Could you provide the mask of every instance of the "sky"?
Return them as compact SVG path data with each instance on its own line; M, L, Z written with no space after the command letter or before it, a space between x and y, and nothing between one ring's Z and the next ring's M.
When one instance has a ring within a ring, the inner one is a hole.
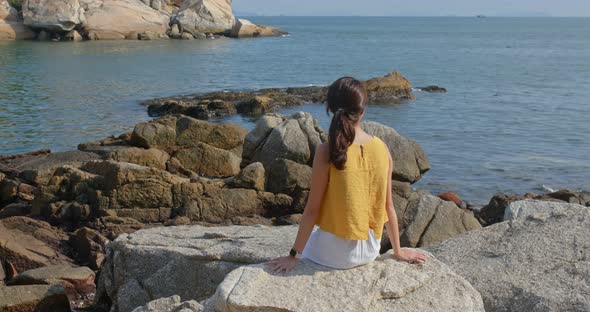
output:
M472 16L476 15L497 16L590 16L590 0L259 0L233 0L233 8L237 15L289 15L320 16L348 16L352 15L373 16Z

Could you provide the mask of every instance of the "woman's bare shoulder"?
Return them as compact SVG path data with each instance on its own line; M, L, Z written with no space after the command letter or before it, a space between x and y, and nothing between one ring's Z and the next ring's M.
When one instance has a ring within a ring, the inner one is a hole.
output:
M321 159L325 159L325 160L329 159L329 147L328 143L321 143L317 145L316 150L316 156L314 157Z

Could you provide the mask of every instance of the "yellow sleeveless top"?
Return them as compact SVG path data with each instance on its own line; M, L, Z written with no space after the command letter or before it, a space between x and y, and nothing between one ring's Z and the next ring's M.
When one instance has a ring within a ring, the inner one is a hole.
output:
M384 142L374 137L362 145L352 144L347 151L347 159L344 170L339 170L332 164L330 168L328 185L321 205L317 224L323 230L345 239L354 240L368 240L369 229L373 230L377 238L381 238L384 224L388 220L385 208L386 202L388 180L389 158L389 151Z

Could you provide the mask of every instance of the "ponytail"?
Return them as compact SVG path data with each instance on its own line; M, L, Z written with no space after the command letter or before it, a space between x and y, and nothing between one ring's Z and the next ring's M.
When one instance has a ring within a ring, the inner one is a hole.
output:
M329 130L329 160L336 168L340 170L344 169L345 164L347 160L347 150L354 140L355 136L355 130L351 121L343 111L341 108L333 115Z
M349 146L353 143L355 136L355 125L359 120L361 115L364 111L367 101L367 91L361 82L351 77L344 77L339 79L330 86L328 90L327 101L327 112L332 112L333 114L329 130L329 160L337 169L342 170L345 168L345 164L347 160L347 151Z

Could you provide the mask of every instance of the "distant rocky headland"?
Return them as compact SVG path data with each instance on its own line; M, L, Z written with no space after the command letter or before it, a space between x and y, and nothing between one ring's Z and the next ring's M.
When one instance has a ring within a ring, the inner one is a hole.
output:
M590 245L590 195L566 190L545 194L496 194L485 207L473 209L454 193L435 194L412 187L431 167L427 156L420 144L397 133L392 127L365 120L363 130L384 140L393 156L392 188L403 247L425 249L430 260L424 266L398 262L386 254L370 265L343 271L329 270L304 260L287 278L269 274L260 263L286 253L292 243L311 185L311 166L317 144L327 141L327 134L310 114L302 112L287 116L272 112L277 108L325 100L325 87L309 87L198 94L148 101L148 111L158 118L135 125L132 132L80 144L77 150L53 153L49 150L0 157L0 311L68 311L73 307L91 307L97 311L249 311L265 309L283 311L534 311L589 310L590 288L583 278L588 275ZM365 81L372 101L413 100L411 83L397 72ZM249 131L237 125L206 120L238 113L258 117L254 129ZM383 237L382 253L392 249L387 238Z
M223 36L238 38L269 36L277 36L288 34L281 30L267 26L255 24L247 20L235 18L231 6L232 0L0 0L0 40L25 40L29 39L63 41L100 40L117 40L121 39L146 40L165 39L169 38L186 40L212 38Z

